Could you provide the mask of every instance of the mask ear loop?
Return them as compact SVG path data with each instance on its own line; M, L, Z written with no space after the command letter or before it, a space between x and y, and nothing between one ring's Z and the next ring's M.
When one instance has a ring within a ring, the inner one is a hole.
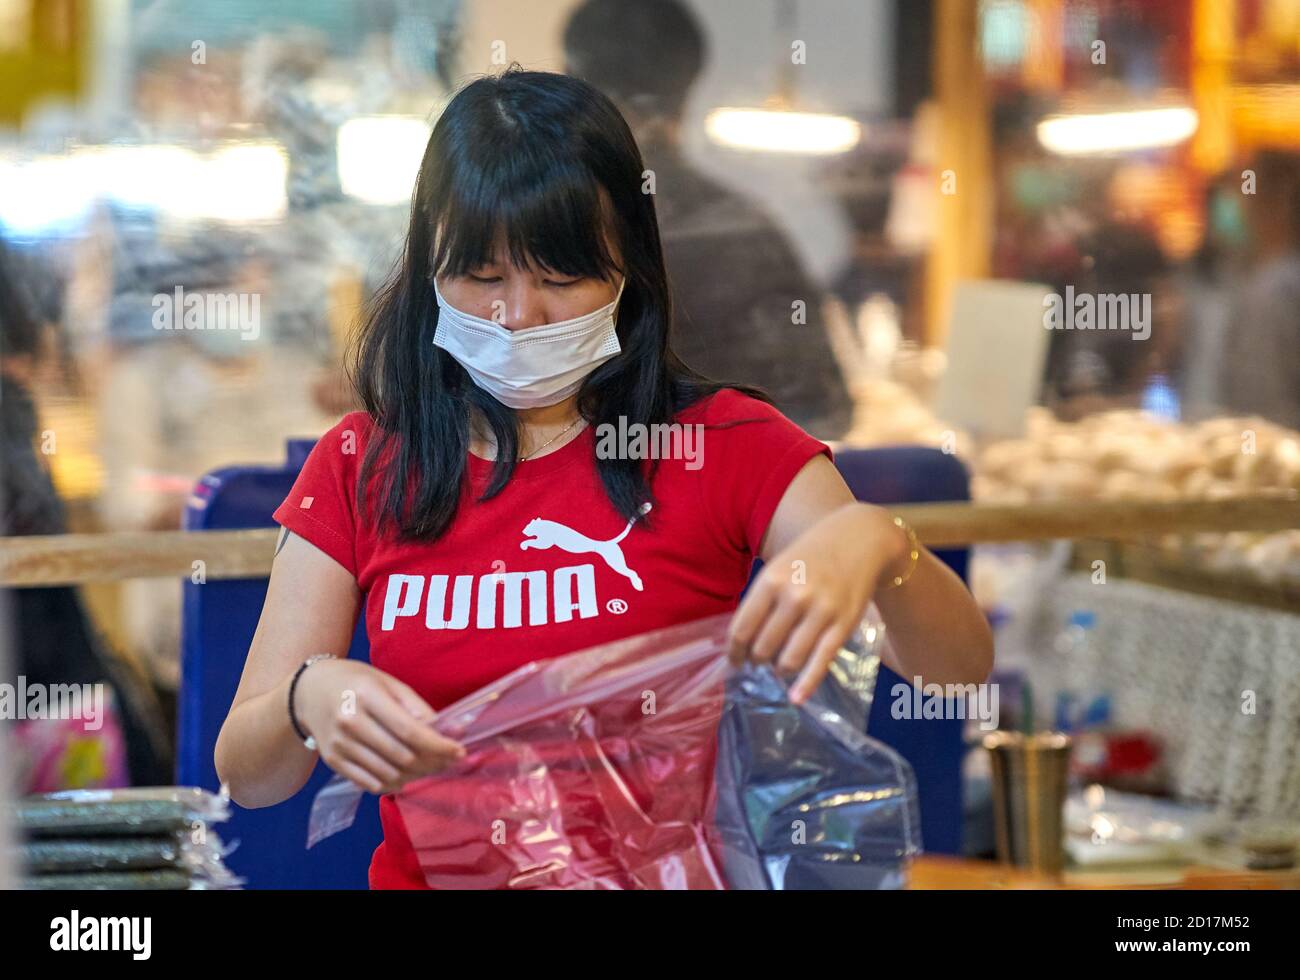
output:
M613 308L611 312L611 316L615 332L615 338L617 339L621 316L620 315L622 311L621 298L624 292L628 277L625 272L624 274L617 293L611 304Z

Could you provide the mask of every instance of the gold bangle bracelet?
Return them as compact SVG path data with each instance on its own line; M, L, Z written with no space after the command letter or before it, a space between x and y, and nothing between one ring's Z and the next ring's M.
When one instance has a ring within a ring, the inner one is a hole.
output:
M900 576L895 576L886 588L896 588L903 585L913 574L919 562L920 549L915 532L902 518L896 516L892 518L894 524L902 530L908 536L910 564L906 572Z

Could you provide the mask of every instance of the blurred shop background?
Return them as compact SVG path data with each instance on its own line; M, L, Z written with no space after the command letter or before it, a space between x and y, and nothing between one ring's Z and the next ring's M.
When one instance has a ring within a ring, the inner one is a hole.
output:
M354 406L339 361L359 311L398 255L418 162L437 110L463 80L510 64L580 74L615 98L633 126L651 170L677 304L677 350L705 373L765 385L785 412L815 435L852 446L927 445L956 455L968 469L975 501L1212 499L1300 486L1300 0L553 0L0 0L0 301L5 535L176 529L197 480L219 466L283 463L286 439L316 437ZM1039 724L1126 734L1129 754L1091 762L1113 784L1268 816L1299 814L1300 531L1190 535L1125 547L1082 544L976 548L971 584L999 630L999 671L1034 691L1033 700L1003 698L1003 726ZM146 579L12 591L17 675L113 682L119 730L91 745L28 732L28 790L172 781L182 582ZM255 305L257 330L188 330L157 315L185 294L230 294ZM1082 294L1128 299L1125 323L1098 331L1074 302ZM1256 683L1272 714L1252 728L1229 693ZM1060 329L1045 329L1052 296L1062 298ZM797 323L782 295L807 298ZM1097 560L1114 588L1097 589Z

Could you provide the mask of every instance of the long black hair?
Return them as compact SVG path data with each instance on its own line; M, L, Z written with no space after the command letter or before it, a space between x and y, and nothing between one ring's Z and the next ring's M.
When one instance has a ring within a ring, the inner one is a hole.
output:
M612 101L588 83L559 73L526 71L513 64L498 75L479 77L457 92L435 123L417 178L406 245L394 273L373 300L350 361L351 377L375 426L358 475L358 504L364 509L373 477L378 526L408 540L434 540L449 526L457 508L470 445L470 407L477 408L493 431L497 449L495 466L480 501L503 490L513 472L518 445L518 415L474 384L458 361L432 342L438 319L433 277L462 275L490 261L499 231L504 228L511 262L522 269L531 261L555 273L613 281L626 274L616 327L622 353L598 366L582 383L576 409L589 424L670 424L679 411L722 388L734 388L770 404L770 397L753 386L709 380L686 366L668 346L673 313L653 199L644 189L645 165L630 129ZM594 459L612 506L630 521L650 495L647 473L639 459ZM621 269L606 246L606 235L618 244Z
M39 354L41 325L28 294L21 286L19 272L6 242L0 237L0 356L10 357Z

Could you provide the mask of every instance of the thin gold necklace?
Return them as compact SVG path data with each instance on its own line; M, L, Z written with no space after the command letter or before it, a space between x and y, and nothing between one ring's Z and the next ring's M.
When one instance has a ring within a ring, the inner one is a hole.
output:
M554 436L536 448L531 452L517 458L519 462L527 461L570 431L584 419L580 416Z

